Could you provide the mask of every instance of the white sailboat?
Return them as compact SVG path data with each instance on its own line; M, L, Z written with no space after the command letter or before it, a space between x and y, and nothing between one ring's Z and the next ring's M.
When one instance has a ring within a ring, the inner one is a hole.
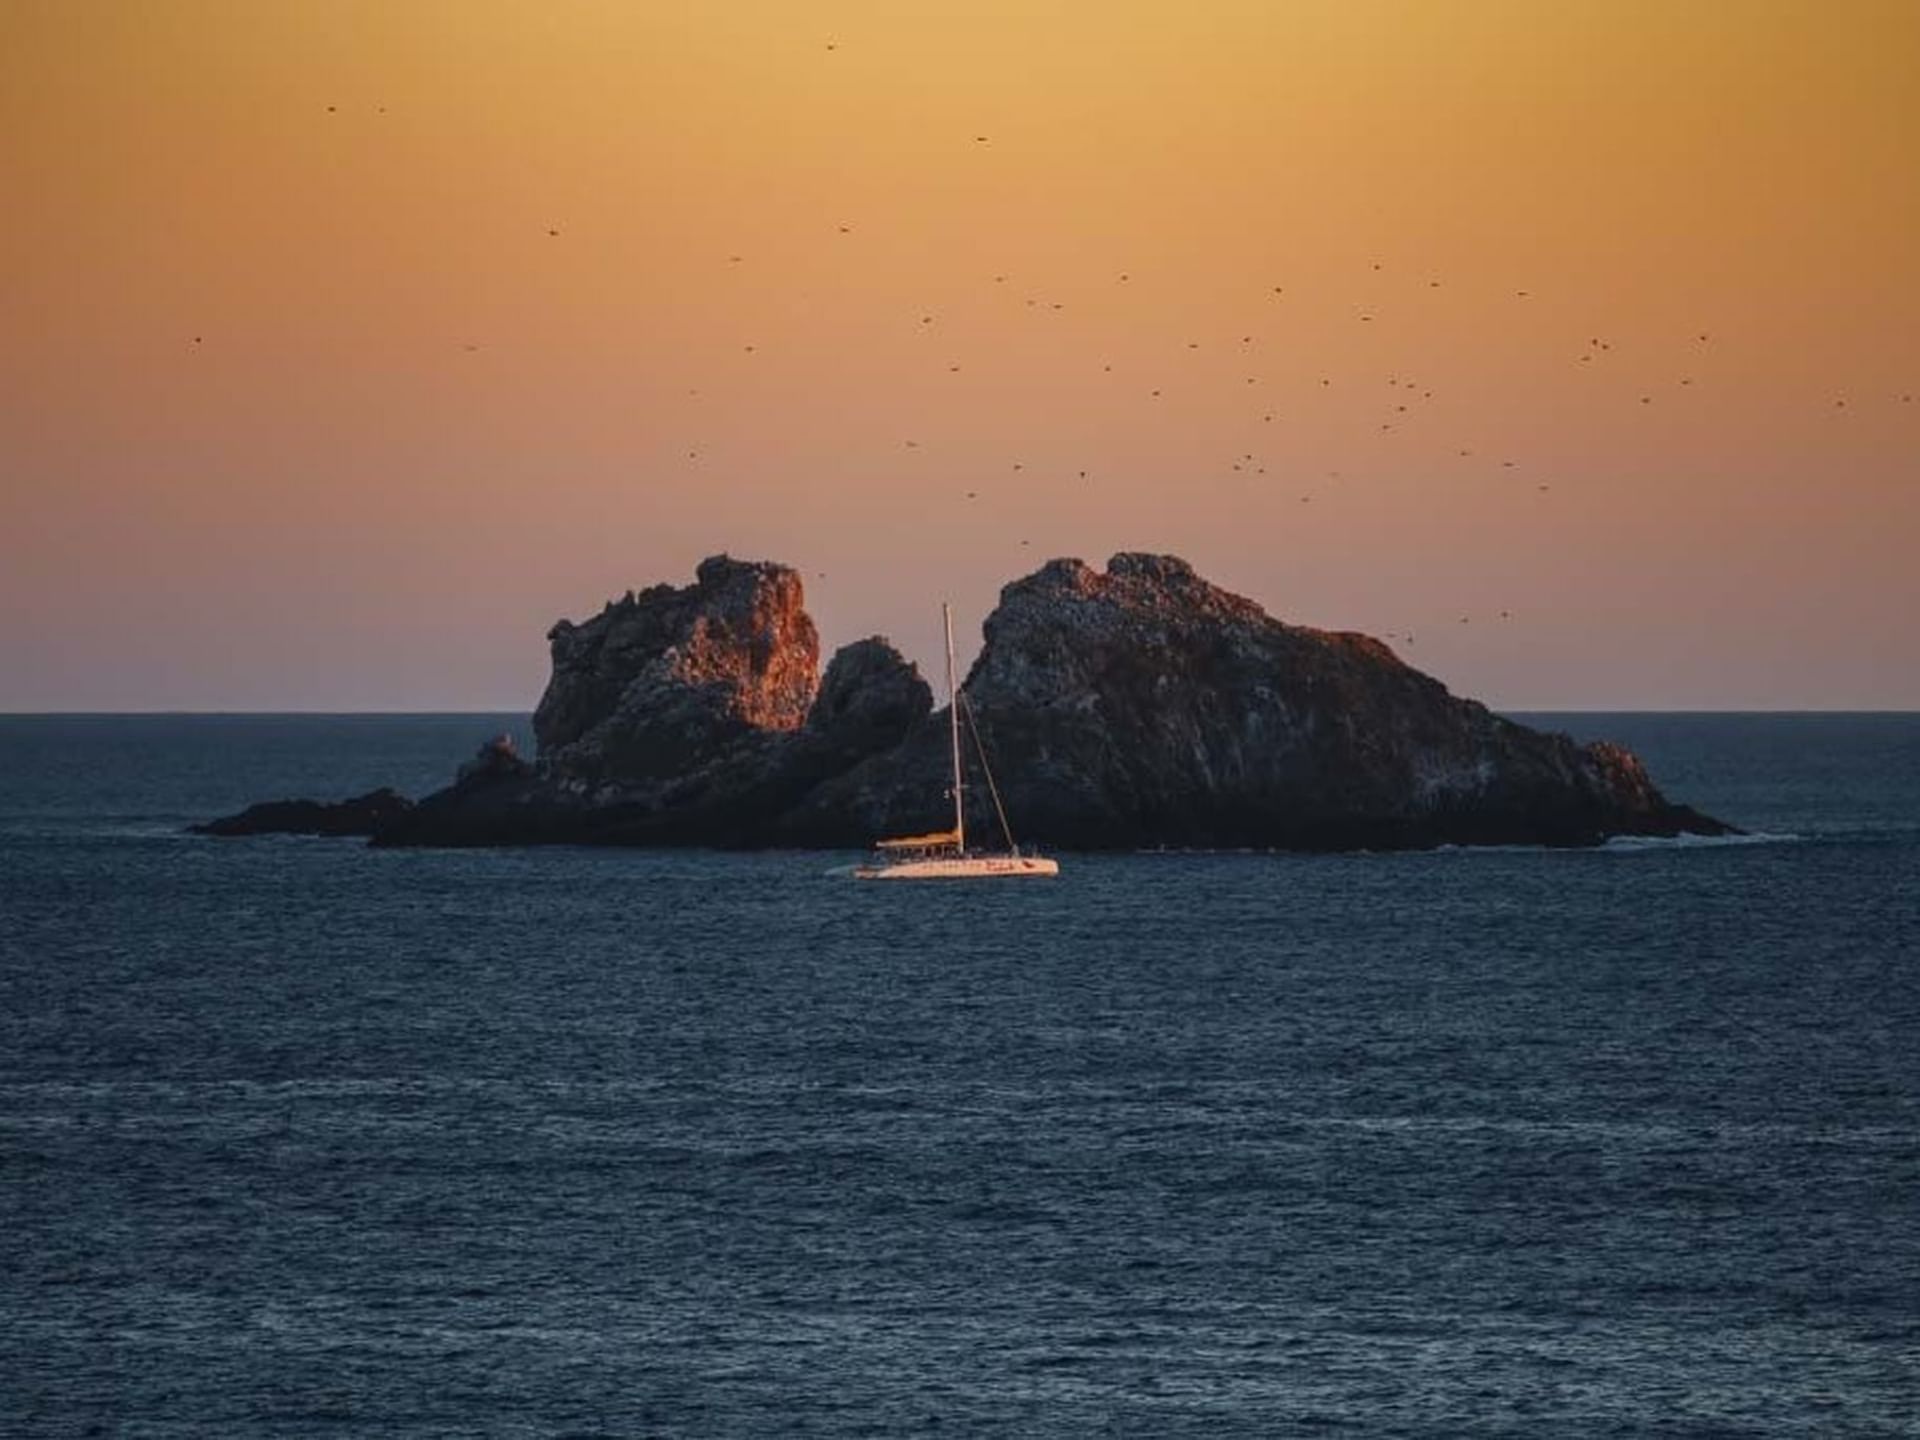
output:
M1058 875L1057 860L1023 852L1014 843L981 746L982 765L1009 848L1005 851L969 851L966 844L960 725L961 696L957 690L950 606L943 603L950 710L954 821L952 830L879 840L872 858L852 871L857 879L934 879Z

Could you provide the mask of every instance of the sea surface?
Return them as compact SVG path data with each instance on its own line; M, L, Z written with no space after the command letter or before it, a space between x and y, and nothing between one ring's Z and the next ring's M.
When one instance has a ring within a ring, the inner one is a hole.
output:
M477 742L525 717L0 717L0 1436L683 1436L872 1435L1891 1436L1920 1434L1920 716L1539 716L1543 724L1636 747L1668 793L1756 832L1743 842L1345 855L1067 855L1058 882L871 886L830 872L850 855L592 851L378 852L347 840L190 838L180 827L260 798L437 786Z

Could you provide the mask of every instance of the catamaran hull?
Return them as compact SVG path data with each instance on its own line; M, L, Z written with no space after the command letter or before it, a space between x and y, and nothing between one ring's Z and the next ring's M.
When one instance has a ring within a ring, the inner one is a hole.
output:
M945 632L952 774L953 828L878 841L874 858L852 870L853 877L862 880L921 880L1053 876L1059 873L1058 862L1041 856L1019 854L1010 830L975 726L975 740L1008 846L1007 853L967 853L963 796L964 782L960 737L960 716L963 700L956 681L950 605L941 605Z
M896 879L955 879L989 877L1054 876L1059 873L1059 864L1051 858L1026 856L971 856L906 860L888 864L857 866L853 872L854 878L863 880Z

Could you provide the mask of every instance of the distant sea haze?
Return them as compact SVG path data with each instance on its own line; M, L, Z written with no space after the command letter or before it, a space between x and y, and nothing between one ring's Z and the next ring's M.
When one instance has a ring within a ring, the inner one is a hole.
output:
M1072 855L1046 886L863 886L831 873L848 855L564 849L378 851L353 840L192 838L183 826L264 796L434 789L481 738L527 727L518 716L0 716L0 1432L10 1437L367 1434L1088 1434L1888 1435L1920 1430L1912 1367L1920 1276L1920 885L1920 716L1620 714L1518 718L1633 747L1666 792L1747 828L1745 839L1378 855Z

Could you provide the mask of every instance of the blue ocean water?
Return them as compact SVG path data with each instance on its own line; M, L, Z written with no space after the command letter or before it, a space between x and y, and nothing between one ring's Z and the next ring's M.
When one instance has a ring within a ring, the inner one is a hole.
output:
M571 851L381 852L350 841L193 839L179 826L272 795L429 788L509 717L0 717L0 1435L182 1436L903 1434L1809 1436L1920 1434L1920 716L1544 716L1544 724L1635 746L1671 795L1761 833L1750 843L1336 856L1070 856L1058 883L866 887L826 873L846 856Z

